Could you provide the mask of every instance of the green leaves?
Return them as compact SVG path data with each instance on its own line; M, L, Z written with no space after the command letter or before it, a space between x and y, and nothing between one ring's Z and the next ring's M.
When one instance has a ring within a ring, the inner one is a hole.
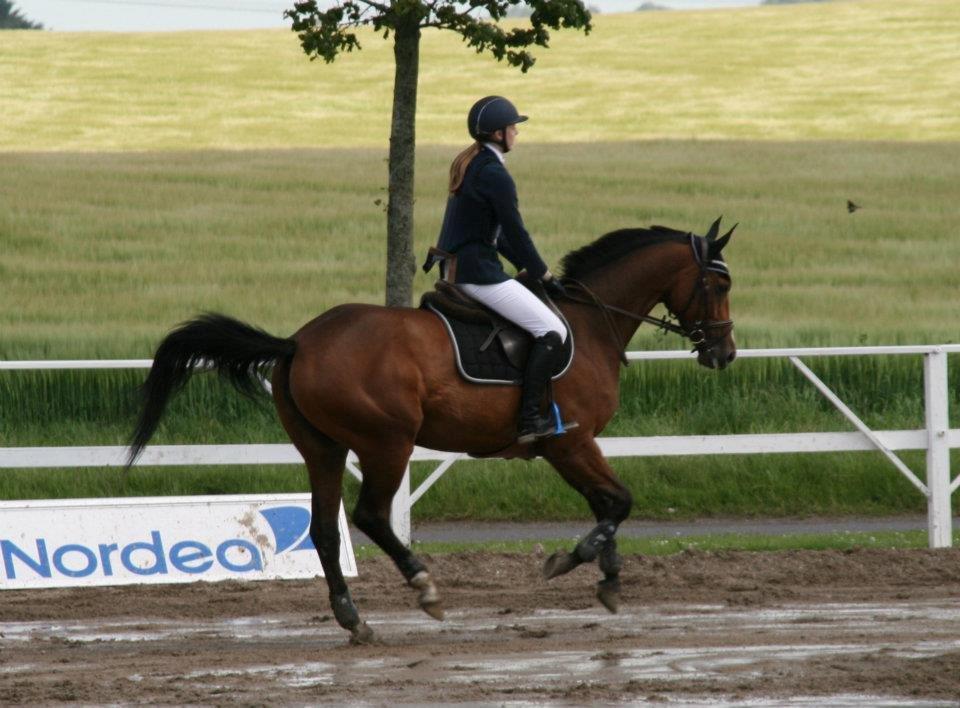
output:
M330 8L322 11L315 0L304 0L285 12L285 16L293 20L292 29L297 33L305 53L313 59L320 57L329 63L341 52L361 48L357 36L349 29L366 25L371 26L385 38L401 24L409 26L410 21L416 21L418 27L431 27L458 32L467 44L479 53L489 52L499 61L505 60L525 73L536 61L527 49L532 46L548 47L550 29L573 28L589 33L591 16L581 0L528 0L525 4L532 8L529 26L506 30L497 22L506 16L510 8L524 3L520 0L394 0L388 4L366 0L345 0Z
M284 11L284 16L293 20L292 29L297 33L304 51L312 60L321 56L327 63L332 62L340 51L350 51L361 48L355 33L343 30L345 27L358 26L364 23L362 18L364 9L360 4L349 0L326 10L320 10L315 0L307 0L295 3L293 9Z
M7 29L43 29L42 23L36 23L26 18L21 12L10 0L0 0L0 30Z

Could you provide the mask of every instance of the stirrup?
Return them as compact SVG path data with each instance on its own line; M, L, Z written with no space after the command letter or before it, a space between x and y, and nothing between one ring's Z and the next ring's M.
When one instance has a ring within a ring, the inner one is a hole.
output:
M523 445L532 443L538 440L553 437L557 434L557 428L551 423L546 423L546 427L543 427L521 431L517 439L517 444Z
M555 401L551 403L552 415L540 416L529 425L530 429L521 428L520 434L517 439L518 444L529 444L542 439L563 435L568 431L579 427L579 423L571 421L564 423L561 416L559 407Z

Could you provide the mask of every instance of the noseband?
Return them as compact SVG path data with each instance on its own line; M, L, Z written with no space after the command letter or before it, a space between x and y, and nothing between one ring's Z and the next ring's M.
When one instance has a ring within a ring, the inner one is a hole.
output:
M694 347L691 351L704 353L709 351L732 332L734 324L732 320L711 320L706 317L709 310L709 288L707 282L707 275L710 271L722 274L729 279L730 274L725 262L719 259L709 259L709 247L705 241L689 233L689 242L694 258L699 268L698 285L691 292L689 300L681 311L686 313L699 293L702 303L702 317L685 327L678 315L667 306L668 315L660 318L637 314L603 302L593 291L581 282L570 278L564 278L563 283L568 287L582 292L590 299L584 299L568 295L567 299L578 303L591 305L600 309L615 341L620 344L613 316L613 312L637 321L653 324L663 331L678 334L688 339ZM629 365L625 351L621 351L620 358L625 367ZM721 333L710 337L708 333L719 329Z
M689 328L682 328L684 334L694 346L694 351L708 351L730 334L733 328L733 320L710 320L705 317L709 309L709 300L710 294L707 279L708 271L718 273L730 280L731 276L726 263L718 258L709 259L709 244L690 232L689 241L694 257L699 269L698 280L699 287L692 290L690 298L682 310L683 313L689 309L697 295L701 295L703 317L693 322ZM722 333L708 338L707 333L721 328ZM679 321L679 317L671 312L670 315Z

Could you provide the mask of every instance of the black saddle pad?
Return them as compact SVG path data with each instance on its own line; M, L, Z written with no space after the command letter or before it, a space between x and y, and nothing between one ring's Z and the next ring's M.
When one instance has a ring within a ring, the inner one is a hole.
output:
M440 311L431 305L426 303L425 308L437 315L444 324L451 339L457 368L462 377L471 382L480 384L521 385L523 377L523 371L510 363L505 354L499 337L494 337L492 341L488 342L494 329L493 325L460 321ZM573 335L568 323L562 316L569 335L564 344L564 357L558 371L552 378L556 380L564 375L570 367L574 352ZM530 335L517 328L512 328L522 336L530 339ZM486 343L486 348L481 352L481 347Z

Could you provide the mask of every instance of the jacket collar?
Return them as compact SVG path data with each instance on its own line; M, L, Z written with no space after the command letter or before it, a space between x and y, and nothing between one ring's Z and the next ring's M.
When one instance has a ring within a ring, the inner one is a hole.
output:
M494 143L490 142L485 142L484 146L494 153L494 154L501 163L501 164L505 164L505 157L500 146Z

